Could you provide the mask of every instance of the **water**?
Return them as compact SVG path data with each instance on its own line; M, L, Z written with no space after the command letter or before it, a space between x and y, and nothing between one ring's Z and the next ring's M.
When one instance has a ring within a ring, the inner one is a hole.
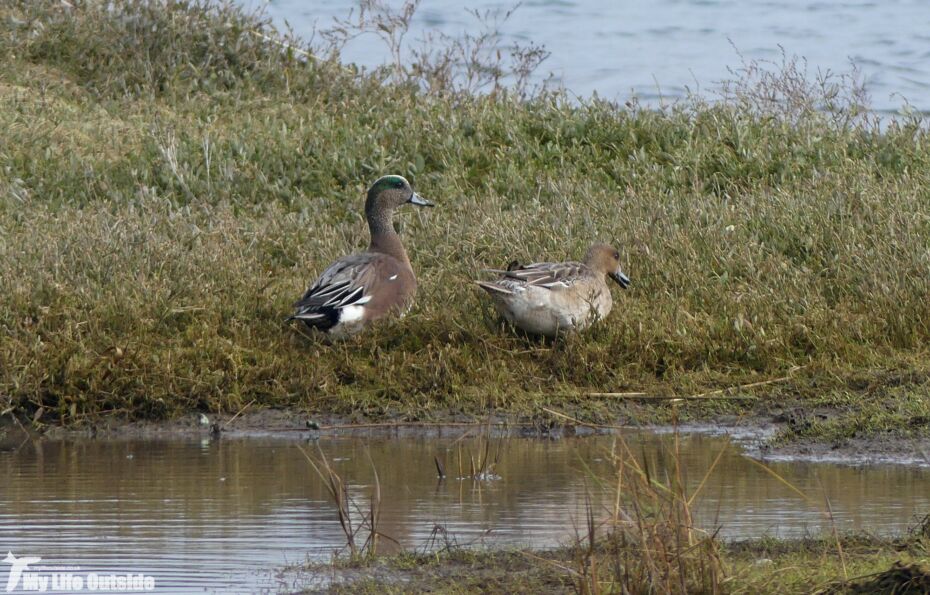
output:
M572 92L586 97L597 91L602 97L625 100L634 95L649 105L684 96L687 89L707 91L729 75L727 69L742 64L737 51L746 58L780 61L782 51L807 58L811 76L819 69L848 73L852 62L860 68L876 110L889 111L903 107L905 97L915 109L930 110L930 4L922 0L820 0L664 0L648 1L584 0L527 0L501 28L505 43L531 40L545 45L552 54L540 74L552 74ZM263 6L278 25L288 22L298 34L310 39L314 28L328 29L334 17L345 17L358 2L350 0L238 0L251 8ZM466 12L463 5L481 10L513 7L513 2L479 0L463 3L452 0L423 0L408 38L415 44L428 31L439 31L454 36L476 31L477 21ZM388 54L376 36L368 35L355 40L343 55L346 60L369 66L380 65ZM388 1L398 7L399 0Z
M309 559L324 561L345 544L333 505L320 479L314 474L298 445L315 454L316 445L291 438L225 438L217 439L127 440L28 443L0 451L0 552L42 557L42 564L78 566L81 572L130 572L153 575L158 592L278 589L277 568ZM346 480L364 510L371 490L372 464L379 471L382 490L382 531L408 548L427 548L434 526L441 525L458 545L553 547L567 542L584 520L585 489L593 489L593 504L600 515L612 506L613 496L590 481L593 476L611 477L607 458L615 438L607 436L550 440L511 438L500 441L496 481L458 479L458 454L477 453L481 445L455 429L439 435L401 438L365 436L320 439L320 446ZM750 460L722 437L686 434L680 444L686 480L693 490L722 448L725 453L696 502L698 523L708 529L719 527L724 538L816 534L830 526L823 516L824 498L829 497L839 530L868 530L882 534L899 533L930 509L930 469L898 465L848 466L794 462L773 462L769 465L809 497L807 501ZM672 435L627 434L631 447L661 478ZM439 483L433 462L436 454L443 458L450 477ZM0 587L5 583L7 565L0 563Z

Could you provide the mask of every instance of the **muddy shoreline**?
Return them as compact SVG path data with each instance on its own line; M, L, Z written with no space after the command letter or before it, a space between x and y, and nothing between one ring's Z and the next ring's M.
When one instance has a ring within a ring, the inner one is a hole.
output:
M224 437L233 438L266 437L301 440L363 434L375 437L444 437L489 432L497 436L549 439L633 431L672 432L677 427L665 424L638 424L627 418L617 419L615 423L590 423L553 417L546 420L501 414L479 419L464 415L450 414L439 421L360 420L342 416L319 416L288 409L259 409L235 415L193 413L172 420L152 421L131 421L108 417L97 423L75 427L45 426L37 430L7 416L0 421L0 445L13 445L29 439L56 440L97 439L102 440L161 439L204 437ZM677 425L678 432L727 435L751 457L773 461L804 460L814 462L858 465L869 464L896 464L930 466L930 439L880 435L834 441L813 439L803 439L785 442L778 437L795 422L783 413L748 416L720 416L712 421L686 422Z

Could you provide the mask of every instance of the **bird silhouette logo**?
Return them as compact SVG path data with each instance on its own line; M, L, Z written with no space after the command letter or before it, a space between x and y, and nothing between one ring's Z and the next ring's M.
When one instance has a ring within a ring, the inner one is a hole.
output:
M10 569L6 588L6 592L12 592L18 584L23 571L27 569L30 564L36 564L41 561L41 557L23 557L17 558L9 551L3 561L12 565Z

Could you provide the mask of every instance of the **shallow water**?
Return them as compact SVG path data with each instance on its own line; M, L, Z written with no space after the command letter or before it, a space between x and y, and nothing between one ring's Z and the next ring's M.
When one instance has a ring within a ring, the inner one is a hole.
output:
M372 463L379 472L382 492L382 532L409 548L427 548L435 525L445 527L450 542L467 545L552 547L568 542L583 517L587 489L597 510L606 510L613 498L591 478L611 476L607 456L616 438L605 436L551 440L508 438L492 443L499 458L493 481L459 480L459 456L478 455L480 442L447 429L442 436L395 438L368 436L324 438L315 443L281 438L247 438L46 442L27 443L0 451L0 551L42 557L42 564L78 566L82 571L130 572L153 575L158 592L243 588L249 590L280 587L274 569L311 558L325 560L345 543L332 503L298 446L316 454L317 443L348 482L361 507L366 508L372 479ZM823 514L825 497L829 497L838 528L896 534L930 509L930 469L897 465L871 466L778 462L769 466L812 499L805 500L743 455L740 449L722 437L684 435L680 445L686 480L693 487L700 481L722 448L725 452L697 501L698 523L728 538L814 534L829 526ZM662 477L673 435L626 433L631 449ZM433 459L440 456L450 477L438 482ZM7 568L0 564L0 584Z
M857 0L657 0L653 2L602 0L527 0L501 28L505 43L531 40L545 45L552 55L541 69L540 75L552 74L570 91L586 97L596 91L603 97L625 100L635 95L648 104L684 96L687 89L707 91L729 75L727 67L740 67L740 53L744 58L780 61L781 51L806 58L811 76L819 69L848 73L852 62L861 70L876 109L886 111L903 107L905 96L914 108L930 110L930 4L922 0L861 1ZM238 0L249 7L264 7L277 24L289 23L298 34L309 39L315 29L330 28L333 17L345 17L357 0ZM476 22L462 6L483 10L513 7L516 2L479 0L463 3L451 0L423 0L408 37L414 45L430 29L454 36L476 29ZM343 54L344 59L370 67L384 62L387 52L375 35L357 38ZM399 6L400 0L388 0L388 5Z

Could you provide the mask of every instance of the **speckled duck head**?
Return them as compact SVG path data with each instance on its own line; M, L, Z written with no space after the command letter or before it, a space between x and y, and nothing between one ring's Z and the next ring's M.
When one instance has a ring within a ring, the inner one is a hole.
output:
M620 252L608 244L594 244L588 251L584 259L584 264L596 272L605 274L625 289L629 287L630 283L630 279L623 273L620 262Z
M374 182L368 190L365 206L365 214L373 233L392 231L391 218L394 209L407 203L419 206L430 207L434 205L416 193L404 177L397 175L388 175L380 178Z

